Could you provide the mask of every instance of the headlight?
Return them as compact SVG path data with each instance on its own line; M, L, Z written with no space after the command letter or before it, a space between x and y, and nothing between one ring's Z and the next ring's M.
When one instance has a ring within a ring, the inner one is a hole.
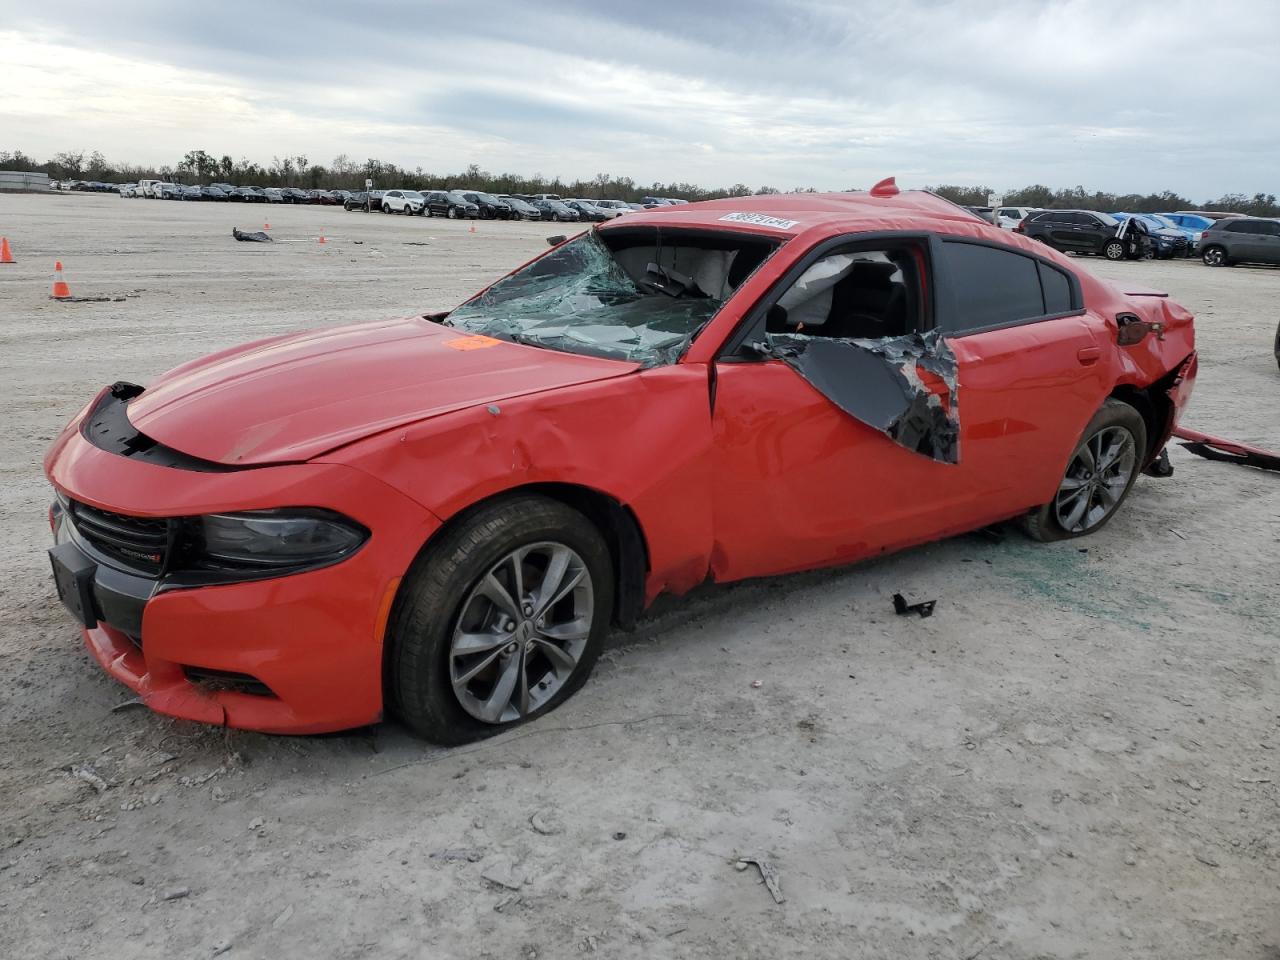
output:
M308 567L336 562L359 549L369 533L353 521L332 512L318 509L283 509L207 515L195 519L198 529L198 553L201 560L221 568L231 567L262 570L285 567Z

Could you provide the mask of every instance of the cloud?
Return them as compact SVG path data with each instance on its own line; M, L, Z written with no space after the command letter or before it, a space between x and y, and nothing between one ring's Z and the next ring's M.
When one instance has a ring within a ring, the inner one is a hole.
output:
M1269 40L1280 32L1280 4L1246 0L1103 3L1087 0L932 0L884 5L744 0L728 5L652 0L642 6L569 0L555 4L413 2L257 4L233 0L197 12L148 1L120 11L76 0L60 5L58 18L32 8L12 8L0 33L0 54L13 95L0 102L1 147L41 155L68 148L96 149L127 162L167 163L193 147L259 159L298 152L322 160L342 153L444 172L476 162L486 169L585 177L601 171L652 180L845 188L896 174L903 183L1084 184L1117 191L1171 188L1199 197L1277 189L1271 160L1280 144L1280 124L1265 98L1280 85L1280 63Z

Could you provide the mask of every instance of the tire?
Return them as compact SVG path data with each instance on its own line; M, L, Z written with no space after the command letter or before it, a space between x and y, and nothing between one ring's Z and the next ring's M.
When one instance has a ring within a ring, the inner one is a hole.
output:
M1125 244L1121 240L1112 239L1105 242L1101 251L1103 256L1110 261L1119 261L1124 259L1126 255Z
M418 735L437 744L454 745L489 737L553 710L584 684L600 652L613 610L614 576L610 553L599 531L583 514L561 503L539 496L517 495L483 505L449 529L415 560L398 597L387 636L386 689L388 706ZM536 632L543 624L530 604L521 608L528 615L518 623L480 589L488 578L497 578L506 597L513 582L513 554L523 550L521 603L533 604L550 560L549 548L573 555L566 572L582 571L576 586L548 608L555 618L572 617L561 629L575 634L553 641L564 645L557 663L541 651L552 641ZM456 653L455 638L469 638L473 645L485 637L473 653ZM476 677L456 688L454 678L481 667ZM521 689L527 690L526 713L519 702ZM501 715L480 716L495 705ZM585 630L581 622L583 609L590 611ZM517 678L523 670L528 680L522 689Z
M1201 252L1201 257L1202 261L1206 266L1215 267L1221 267L1230 265L1224 248L1218 245L1210 245Z
M380 205L381 212L385 214L391 214L392 212L391 208L385 204Z
M1108 399L1085 429L1069 460L1058 490L1052 500L1026 515L1022 521L1025 532L1034 539L1044 542L1075 538L1096 532L1108 523L1125 499L1146 461L1147 437L1145 422L1134 408L1118 400ZM1094 475L1089 466L1099 454L1115 453L1108 467ZM1075 520L1077 510L1081 511L1077 524Z
M458 215L456 210L457 209L451 206L447 208L446 218L451 219L457 219Z

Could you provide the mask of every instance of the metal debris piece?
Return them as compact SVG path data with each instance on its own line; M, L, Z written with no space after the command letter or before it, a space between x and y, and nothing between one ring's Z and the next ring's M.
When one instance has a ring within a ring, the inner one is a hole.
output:
M738 858L738 863L756 866L764 883L777 904L782 904L785 900L780 888L780 878L777 872L770 863L762 858L751 856L742 856Z
M552 811L537 811L530 818L530 825L535 832L547 836L559 833L562 829L558 819Z
M272 242L272 238L267 233L262 231L254 232L245 232L233 227L232 235L237 241L256 242Z
M932 615L937 601L931 600L914 603L909 603L901 593L895 593L892 598L896 615L906 615L910 613L917 613L922 619Z

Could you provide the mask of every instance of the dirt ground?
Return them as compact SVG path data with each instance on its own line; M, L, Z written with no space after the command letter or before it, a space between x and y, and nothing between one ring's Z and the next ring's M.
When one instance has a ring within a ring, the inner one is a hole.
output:
M1056 958L1280 958L1280 477L1172 451L1176 477L1141 480L1116 522L1086 541L1036 545L1012 530L1001 543L970 535L847 569L703 590L662 608L635 633L615 635L592 681L560 711L511 734L456 751L424 746L393 724L345 736L283 738L209 729L120 706L130 695L92 662L52 590L42 455L58 428L105 382L148 379L187 358L273 333L444 308L544 248L551 225L447 222L304 208L161 202L90 196L0 196L0 228L20 262L0 269L0 876L0 958L368 957L383 958L735 957ZM1280 379L1272 353L1280 270L1087 261L1087 268L1166 289L1198 315L1202 370L1187 424L1261 445L1280 446ZM126 299L63 304L47 300L54 259L62 259L73 294ZM939 600L933 618L895 617L889 598L898 590ZM756 868L736 869L738 856L761 857L778 872L784 903L774 903ZM230 227L260 228L265 217L282 244L235 244Z

